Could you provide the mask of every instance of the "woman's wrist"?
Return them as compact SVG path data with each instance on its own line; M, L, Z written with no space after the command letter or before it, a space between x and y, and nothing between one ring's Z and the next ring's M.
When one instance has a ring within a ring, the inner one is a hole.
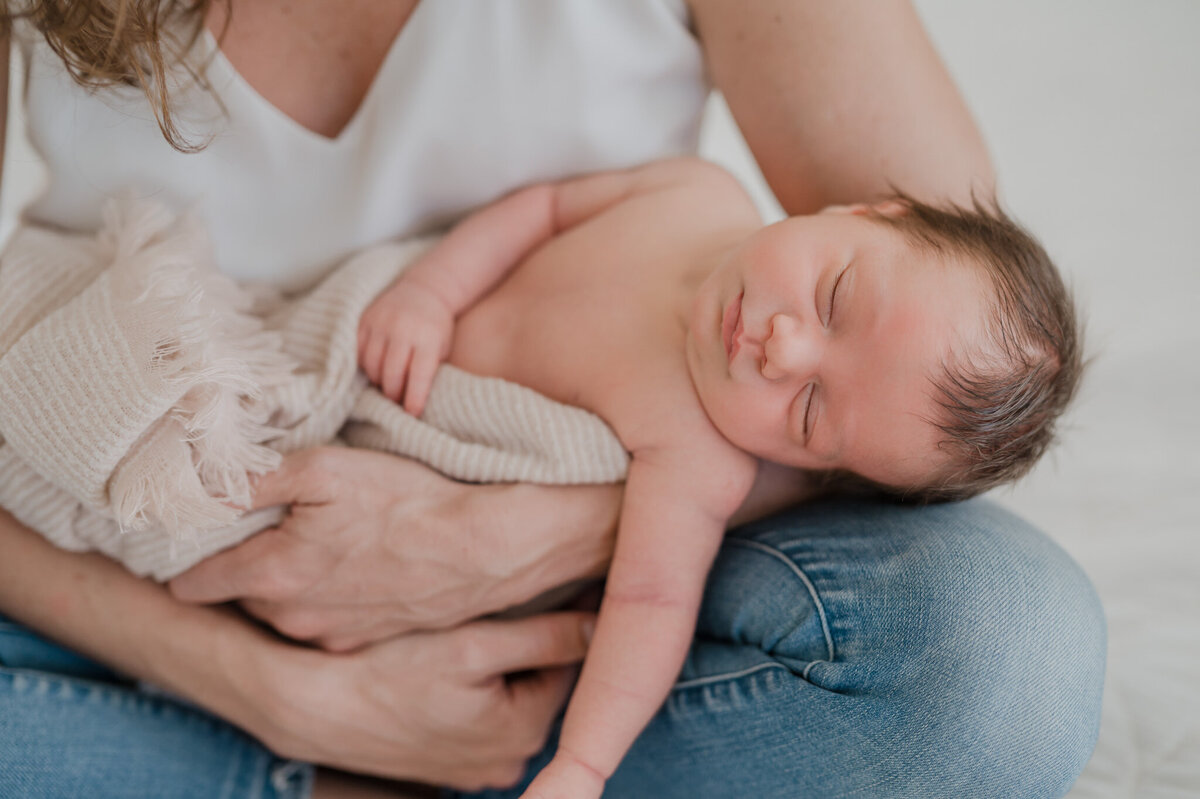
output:
M279 690L279 675L282 665L306 650L283 641L249 621L230 607L207 608L180 604L168 596L168 600L181 608L207 611L202 614L178 618L179 625L169 634L151 635L142 647L147 665L143 678L202 707L245 731L272 748L279 739L280 721L286 707L286 699Z
M227 608L191 606L175 601L161 585L136 577L103 556L68 552L56 548L8 515L0 511L0 548L6 555L0 559L0 610L48 637L129 676L155 684L246 728L252 727L262 694L254 693L251 664L262 657L268 646L279 646L270 635Z

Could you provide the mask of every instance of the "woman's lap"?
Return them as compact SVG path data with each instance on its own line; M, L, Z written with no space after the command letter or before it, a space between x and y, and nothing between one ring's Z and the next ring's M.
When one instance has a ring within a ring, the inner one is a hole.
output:
M976 501L922 508L837 504L805 507L731 532L713 568L692 651L670 698L613 776L606 797L675 797L1052 797L1064 795L1089 758L1098 729L1105 649L1104 622L1097 598L1079 569L1051 540L992 503ZM518 795L516 790L484 793L496 797ZM532 765L545 765L548 751Z
M613 777L608 794L617 797L820 797L1060 796L1087 762L1098 727L1105 630L1096 595L1075 565L1043 535L987 501L924 508L838 504L805 507L731 532L713 568L692 652L669 699ZM289 792L274 793L288 767L246 736L205 713L114 679L112 675L0 618L0 795L59 796L305 796L310 772L293 772ZM550 747L531 767L549 760ZM485 795L517 796L517 790Z
M104 668L39 637L23 627L0 616L0 796L39 799L76 799L80 797L146 799L289 799L309 796L312 767L279 759L237 729L200 710L123 680Z

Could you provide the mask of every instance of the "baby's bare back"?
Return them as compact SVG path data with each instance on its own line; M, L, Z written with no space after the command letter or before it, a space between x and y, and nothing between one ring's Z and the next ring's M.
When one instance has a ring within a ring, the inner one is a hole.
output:
M751 203L735 183L711 180L711 175L689 183L632 196L550 240L521 263L500 286L458 318L449 362L469 372L511 380L559 401L591 410L609 422L628 449L634 449L633 430L644 421L648 404L658 397L678 410L690 399L699 413L703 413L691 387L685 360L685 317L694 287L714 265L706 255L761 224Z

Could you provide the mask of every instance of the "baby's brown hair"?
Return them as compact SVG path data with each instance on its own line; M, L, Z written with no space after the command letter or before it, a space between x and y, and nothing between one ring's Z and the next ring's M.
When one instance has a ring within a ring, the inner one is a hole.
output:
M890 199L905 206L902 214L868 212L873 219L901 231L915 245L938 257L957 256L980 268L993 292L991 317L987 322L987 353L956 353L943 364L943 373L933 378L935 397L941 410L940 418L930 420L944 435L938 447L949 456L949 464L928 484L903 489L875 486L906 501L927 502L964 499L1026 475L1055 439L1055 424L1077 392L1083 367L1081 332L1071 294L1044 248L991 200L973 199L972 206L926 204L900 192ZM830 485L845 482L834 476Z

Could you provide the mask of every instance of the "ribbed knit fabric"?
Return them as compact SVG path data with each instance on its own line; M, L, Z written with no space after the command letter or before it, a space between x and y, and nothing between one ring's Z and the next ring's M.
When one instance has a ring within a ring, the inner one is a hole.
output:
M204 232L192 219L177 219L153 202L109 201L103 231L88 238L27 227L17 231L0 261L0 505L61 548L102 551L136 573L164 580L280 519L279 508L240 516L227 504L247 502L250 476L274 469L281 453L336 442L394 452L420 460L452 478L477 482L602 483L622 480L629 460L614 433L597 417L503 380L474 376L445 365L438 371L423 417L416 420L369 385L356 365L357 319L373 298L430 245L428 240L380 246L357 254L302 296L288 297L236 285L214 268Z

